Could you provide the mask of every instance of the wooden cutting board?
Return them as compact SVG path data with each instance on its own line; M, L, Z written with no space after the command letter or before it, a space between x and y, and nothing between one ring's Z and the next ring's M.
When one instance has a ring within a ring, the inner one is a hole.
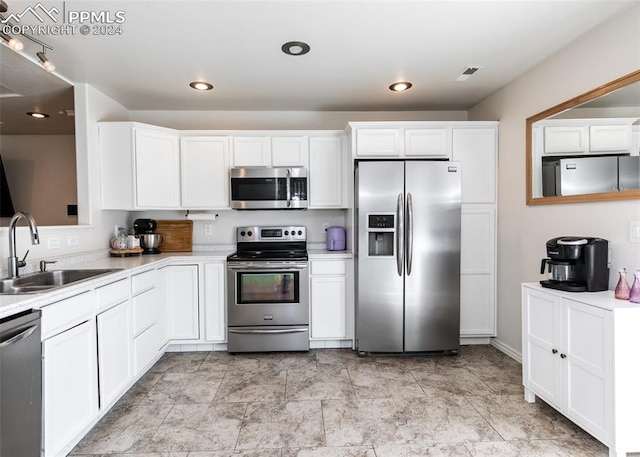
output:
M162 234L163 238L163 243L159 248L161 252L188 252L192 251L192 243L193 221L189 220L157 220L157 227L154 233Z

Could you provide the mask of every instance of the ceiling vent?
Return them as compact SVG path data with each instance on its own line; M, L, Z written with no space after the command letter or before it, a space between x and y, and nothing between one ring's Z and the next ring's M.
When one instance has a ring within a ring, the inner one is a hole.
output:
M474 74L481 68L484 68L481 66L469 66L465 67L461 74L456 78L456 81L464 81Z

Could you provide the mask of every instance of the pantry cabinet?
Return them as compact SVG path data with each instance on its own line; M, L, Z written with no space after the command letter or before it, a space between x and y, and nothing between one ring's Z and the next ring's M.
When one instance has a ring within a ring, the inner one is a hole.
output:
M610 448L610 456L625 456L627 452L640 451L640 440L637 433L640 422L637 413L640 403L640 395L634 381L640 373L634 360L636 349L640 343L637 329L640 324L640 307L626 301L615 300L611 291L591 293L571 293L542 288L537 284L524 284L522 288L523 380L525 388L525 400L533 403L537 395Z
M181 207L189 209L225 209L229 207L229 138L224 136L181 136L180 141L181 198Z

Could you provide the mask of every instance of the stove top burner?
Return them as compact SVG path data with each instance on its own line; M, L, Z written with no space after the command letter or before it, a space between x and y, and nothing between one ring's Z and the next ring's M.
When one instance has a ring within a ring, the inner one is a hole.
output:
M233 253L226 258L231 261L252 260L266 261L275 260L308 260L308 254L306 250L302 251L301 250L289 251L268 250L264 251L245 251Z

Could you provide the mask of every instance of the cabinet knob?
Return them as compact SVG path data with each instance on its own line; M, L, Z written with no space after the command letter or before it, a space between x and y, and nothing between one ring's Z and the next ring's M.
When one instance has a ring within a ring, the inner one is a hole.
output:
M561 352L560 356L563 360L564 359L567 357L566 354L562 353Z
M553 348L551 352L554 354L557 354L558 352L558 350L554 348L554 350Z

